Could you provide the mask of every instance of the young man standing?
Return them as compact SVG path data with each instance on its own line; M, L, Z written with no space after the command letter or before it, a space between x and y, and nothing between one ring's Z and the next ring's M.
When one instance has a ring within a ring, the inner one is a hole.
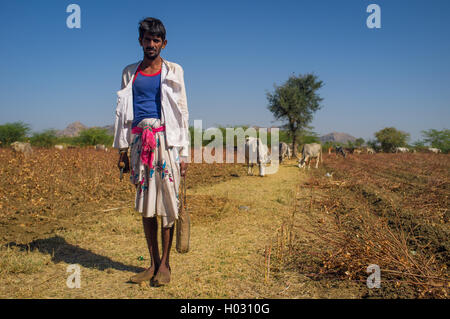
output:
M170 282L171 271L169 258L173 237L174 223L178 216L180 178L186 174L189 150L188 125L188 113L183 71L181 66L160 57L160 53L167 45L165 26L157 18L147 18L139 22L139 42L143 50L143 59L136 63L129 65L123 70L121 90L117 92L118 100L116 111L115 130L113 147L119 149L119 169L121 162L125 163L124 172L130 172L130 180L136 187L135 210L142 213L143 226L151 259L150 268L131 277L130 280L137 283L149 280L155 285L163 285ZM157 238L157 216L161 216L162 257L160 257ZM128 157L128 150L130 150L130 161Z

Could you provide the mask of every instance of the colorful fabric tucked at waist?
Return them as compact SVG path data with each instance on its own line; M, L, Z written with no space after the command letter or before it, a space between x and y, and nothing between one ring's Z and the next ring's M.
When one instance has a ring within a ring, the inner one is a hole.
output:
M153 128L148 125L143 128L137 126L132 128L132 134L142 134L141 139L142 137L142 145L140 157L143 164L148 166L149 168L153 168L154 151L156 147L155 133L165 131L165 125L157 128Z

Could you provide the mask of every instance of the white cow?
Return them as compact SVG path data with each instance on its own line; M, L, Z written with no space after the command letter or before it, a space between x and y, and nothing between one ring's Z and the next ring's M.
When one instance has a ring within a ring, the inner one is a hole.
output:
M264 165L270 161L267 145L263 144L260 138L252 137L246 137L245 146L245 160L248 167L248 174L253 176L253 165L258 163L259 169L259 175L264 177L265 173L265 169Z
M375 154L375 150L372 148L369 147L367 148L366 149L367 154Z
M63 150L64 148L64 146L62 145L54 145L54 149L55 148L59 150Z
M318 168L319 160L323 163L322 152L322 148L321 144L315 143L311 143L313 144L305 144L303 147L302 151L301 158L299 161L299 168L305 168L305 165L307 161L308 163L308 170L310 167L311 159L316 157L316 168Z
M31 146L30 143L28 143L16 141L16 142L11 143L11 146L15 152L24 154L26 156L24 157L29 157L33 151Z
M433 153L437 154L442 152L440 149L436 148L428 148L429 151Z
M95 144L95 149L98 150L104 151L108 151L108 149L104 146L106 145L101 144L97 144L96 146Z
M405 147L396 147L394 151L396 152L394 153L408 153L409 151L409 149Z
M287 143L283 142L282 142L280 143L279 144L279 158L280 164L286 157L289 159L291 159L292 155L291 150Z

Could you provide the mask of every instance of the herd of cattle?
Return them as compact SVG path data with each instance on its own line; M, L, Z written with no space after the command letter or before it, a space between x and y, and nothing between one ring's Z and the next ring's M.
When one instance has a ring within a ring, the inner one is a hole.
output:
M265 166L274 160L278 160L280 164L286 158L291 159L294 153L290 145L283 142L279 143L279 158L271 158L267 145L262 142L260 138L252 137L247 137L245 141L245 160L248 167L248 175L252 174L254 164L257 164L259 168L259 176L265 176ZM318 143L304 144L299 158L297 155L299 168L305 168L307 163L309 169L312 159L316 159L316 168L318 168L318 164L323 161L322 156L322 145ZM375 150L369 147L357 148L347 148L340 146L328 148L328 155L334 151L336 156L341 155L346 158L348 154L359 154L364 153L371 154L375 154ZM14 151L23 154L27 157L31 154L33 150L30 143L16 141L10 145ZM392 152L397 153L417 152L404 147L396 147ZM98 144L93 147L99 151L108 151L104 144ZM59 150L66 148L75 148L75 146L54 145L54 147ZM429 152L438 154L442 151L437 148L428 148Z
M273 160L278 160L281 164L286 158L291 159L293 155L293 149L287 143L281 142L278 149L279 153L278 159L271 158L267 146L263 144L259 138L251 137L247 137L245 147L245 155L246 163L248 166L248 174L252 174L252 169L254 164L258 164L259 168L260 176L264 176L264 166L271 162ZM300 156L297 156L299 168L306 168L306 164L310 169L311 160L315 159L316 163L315 168L318 168L319 162L323 162L322 151L322 145L318 143L312 143L310 144L304 144L301 151ZM364 153L369 154L374 154L376 153L374 149L370 147L352 148L347 148L340 146L328 147L328 154L332 154L334 152L336 156L341 155L346 158L348 154L360 154ZM395 153L417 153L414 149L411 150L405 147L395 147L392 152ZM429 147L426 151L433 153L443 153L440 149Z
M33 151L32 147L31 147L30 143L17 141L12 143L11 142L11 147L15 152L24 154L26 158L27 157L30 156ZM70 149L71 148L76 148L75 146L69 145L67 146L63 145L54 145L54 149L62 150L66 148ZM101 144L98 144L94 146L95 149L101 151L108 151L108 149L105 145Z

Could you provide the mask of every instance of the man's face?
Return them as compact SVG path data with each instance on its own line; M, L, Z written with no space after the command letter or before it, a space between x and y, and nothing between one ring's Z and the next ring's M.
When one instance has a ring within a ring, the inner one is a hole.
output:
M159 56L160 53L163 48L165 48L166 44L167 44L167 40L162 41L160 37L152 35L148 32L146 32L143 37L139 39L140 45L142 46L145 57L152 60Z

